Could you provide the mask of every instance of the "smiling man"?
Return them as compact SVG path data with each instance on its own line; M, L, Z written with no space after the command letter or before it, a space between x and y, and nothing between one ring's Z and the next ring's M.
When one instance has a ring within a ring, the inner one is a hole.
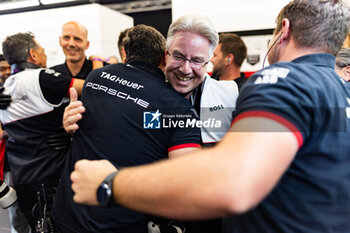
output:
M73 21L69 21L62 26L62 32L59 38L59 42L62 49L66 58L65 63L52 67L51 68L70 77L74 77L82 79L85 79L92 70L92 62L87 59L85 54L85 50L89 48L90 43L87 38L88 36L88 32L86 28L80 23Z
M205 67L210 58L209 50L210 52L210 41L206 38L198 33L190 31L180 31L169 35L172 39L168 40L168 48L167 55L171 57L168 59L169 63L166 69L166 75L169 82L176 91L187 97L192 94L193 90L202 83L205 77L206 70Z
M215 28L209 20L205 17L187 15L179 18L170 25L167 37L167 62L165 70L167 79L174 89L185 97L190 99L196 110L199 114L201 120L215 119L221 121L221 127L217 128L213 127L202 127L201 131L202 143L207 146L211 146L220 140L228 130L232 119L232 115L238 95L238 89L236 83L230 81L220 82L209 77L206 72L209 61L218 43L218 34Z

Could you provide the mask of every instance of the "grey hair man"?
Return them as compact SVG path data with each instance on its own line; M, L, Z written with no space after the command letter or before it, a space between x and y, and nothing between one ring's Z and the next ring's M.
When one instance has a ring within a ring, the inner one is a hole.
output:
M84 80L73 79L70 77L66 77L52 70L46 68L46 56L44 48L40 45L32 33L18 33L7 37L2 44L2 48L5 58L11 66L11 71L12 75L8 77L4 85L5 89L5 94L11 95L13 100L10 106L5 110L0 111L0 120L8 134L8 138L6 146L7 156L9 164L13 177L13 183L17 193L19 205L27 219L32 231L35 232L37 220L32 213L33 208L38 202L37 191L46 193L47 201L47 212L52 204L54 192L62 171L66 153L68 148L55 148L48 145L47 140L50 136L64 133L62 126L61 120L64 107L62 104L64 98L68 96L68 89L72 86L76 87L80 94Z
M205 17L193 16L183 16L171 24L167 36L167 64L165 72L167 79L174 89L188 99L195 89L204 81L206 74L206 67L218 43L218 35L215 29L209 20Z

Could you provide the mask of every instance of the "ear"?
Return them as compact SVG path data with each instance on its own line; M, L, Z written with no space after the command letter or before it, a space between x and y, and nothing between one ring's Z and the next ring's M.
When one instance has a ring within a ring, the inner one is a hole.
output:
M166 63L167 59L169 59L169 54L167 49L166 48L164 52L165 60Z
M165 51L162 55L160 64L159 64L158 68L159 68L164 72L165 72L166 60L166 55Z
M60 35L59 37L59 45L62 47L61 43L62 39Z
M279 44L281 44L283 42L288 42L290 40L291 34L290 30L291 30L290 26L290 22L289 19L285 18L284 18L282 22L282 30L281 35L279 40Z
M36 51L32 48L30 48L29 53L29 57L28 55L27 61L35 64L36 60L37 60L37 56Z
M86 47L86 51L89 47L90 43L90 41L87 41Z
M125 49L126 48L122 47L122 53L124 57L124 58L122 62L125 63L126 63L126 54Z
M166 51L168 50L165 50L164 54L162 56L162 60L161 65L165 67L166 65L166 59L167 55Z
M230 53L230 55L229 53L226 57L225 64L228 65L232 64L234 60L234 55Z

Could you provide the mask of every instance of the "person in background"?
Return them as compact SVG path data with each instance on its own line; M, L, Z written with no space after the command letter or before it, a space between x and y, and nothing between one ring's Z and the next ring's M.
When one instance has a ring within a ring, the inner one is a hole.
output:
M224 33L219 35L219 43L215 50L211 59L213 66L212 76L219 80L233 80L238 84L239 91L246 80L247 80L244 73L240 71L243 63L247 56L247 48L245 44L241 38L237 34L231 33Z
M59 38L59 43L65 56L65 63L51 67L51 69L61 73L68 77L73 77L81 79L85 79L89 73L93 70L92 61L88 60L85 53L89 47L90 43L88 39L88 32L85 26L78 22L74 21L70 21L62 25L62 30L61 35Z
M335 69L335 70L339 76L340 76L347 82L349 82L350 80L350 48L342 48L338 54L336 58Z
M98 205L97 190L102 181L111 174L115 175L110 187L113 191L113 199L115 203L135 210L172 218L191 219L205 219L223 216L223 233L270 232L301 232L306 233L323 232L346 233L350 232L350 146L349 141L350 135L349 92L334 70L335 58L342 46L350 27L350 7L346 1L338 0L294 0L287 4L279 13L268 56L270 66L254 74L249 78L238 99L233 123L230 131L216 147L171 160L138 167L118 169L107 160L91 161L86 160L78 161L71 176L75 202L82 204ZM90 176L93 169L95 176Z
M17 202L8 208L9 220L11 227L11 233L29 233L30 231L27 221L25 217L21 211L19 206ZM3 169L4 180L7 185L13 187L12 175L10 169L8 165L6 153L6 141L8 136L6 131L0 129L1 133L0 134L1 138L0 145L0 157L3 156L4 166L3 165L4 171ZM5 83L6 79L11 75L11 67L6 60L2 53L0 56L0 75L1 87Z
M127 34L128 28L120 32L119 37L118 35L118 40L117 44L119 53L120 54L121 62L125 63L125 52L123 44L123 41Z
M4 54L0 54L0 83L3 85L5 81L11 74L11 68L10 66L3 55Z

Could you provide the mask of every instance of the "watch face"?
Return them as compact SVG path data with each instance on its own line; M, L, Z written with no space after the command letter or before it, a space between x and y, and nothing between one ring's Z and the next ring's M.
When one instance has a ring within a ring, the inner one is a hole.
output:
M99 187L97 191L97 199L99 203L101 206L105 206L110 202L111 196L111 191L109 187L106 183L102 183Z

